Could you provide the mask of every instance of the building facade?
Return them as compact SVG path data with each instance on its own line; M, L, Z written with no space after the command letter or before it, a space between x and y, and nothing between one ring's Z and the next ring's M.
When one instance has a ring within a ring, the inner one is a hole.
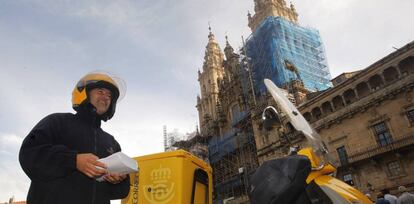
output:
M299 107L304 116L320 134L326 143L338 167L338 177L361 190L368 193L377 192L382 189L387 188L396 194L398 186L405 185L414 191L414 90L414 41L402 48L387 56L365 69L355 73L347 73L339 76L332 81L341 81L330 89L309 101Z

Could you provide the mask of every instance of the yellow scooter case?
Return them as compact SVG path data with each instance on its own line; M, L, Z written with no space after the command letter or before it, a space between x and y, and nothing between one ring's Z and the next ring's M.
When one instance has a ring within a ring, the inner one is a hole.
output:
M122 200L122 204L179 204L183 203L194 204L212 204L212 169L207 163L200 159L183 150L167 152L133 158L137 161L139 168L139 173L130 174L131 189L128 196Z

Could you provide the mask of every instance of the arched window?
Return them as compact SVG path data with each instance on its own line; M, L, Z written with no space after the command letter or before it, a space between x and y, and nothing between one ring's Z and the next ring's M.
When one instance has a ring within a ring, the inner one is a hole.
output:
M403 76L406 75L414 73L414 57L412 56L410 56L403 60L399 63L399 67L400 71Z
M379 75L375 75L371 77L370 78L368 81L369 85L370 83L371 88L373 91L377 90L381 87L382 87L384 83L383 82L380 76Z
M390 67L388 68L383 71L383 75L385 79L385 82L388 83L392 82L397 79L398 79L398 73L395 67Z
M325 114L328 114L333 112L333 110L330 102L329 101L322 104L322 109Z
M346 104L350 104L356 101L357 99L357 98L353 89L349 89L345 91L343 95L344 95L345 102Z
M316 120L320 119L322 115L322 113L319 107L314 107L316 108L312 109L312 114Z
M360 83L356 86L356 88L357 92L360 99L361 98L367 96L370 92L370 91L367 84L364 82Z
M307 112L303 114L304 118L309 122L311 122L312 119L312 115L308 112Z
M344 107L344 103L341 96L337 96L335 97L334 97L332 101L333 105L336 110L340 109Z

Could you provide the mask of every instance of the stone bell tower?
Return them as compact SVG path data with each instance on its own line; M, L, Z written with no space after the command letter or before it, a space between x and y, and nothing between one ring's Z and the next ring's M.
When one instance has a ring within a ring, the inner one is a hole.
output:
M218 80L222 79L224 75L223 60L224 62L224 55L218 43L216 42L214 34L211 31L211 27L208 27L210 31L208 37L209 41L206 47L203 65L203 70L198 72L198 80L200 85L201 97L200 94L197 98L197 108L199 113L200 129L202 135L206 135L213 134L217 128L218 113L217 109L218 101Z
M287 7L285 0L254 0L255 4L255 14L252 16L249 12L248 17L248 25L251 29L253 33L256 29L263 21L266 17L271 16L275 17L279 16L294 23L298 23L298 15L295 8L293 4L288 5Z

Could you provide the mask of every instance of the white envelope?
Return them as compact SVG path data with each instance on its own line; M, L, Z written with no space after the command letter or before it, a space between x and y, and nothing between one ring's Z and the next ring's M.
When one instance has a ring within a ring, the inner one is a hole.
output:
M105 164L106 164L108 173L112 173L127 174L134 172L138 172L138 165L136 161L128 156L121 152L117 152L105 158L102 158L97 161L99 161ZM103 176L96 179L98 181L104 181Z

